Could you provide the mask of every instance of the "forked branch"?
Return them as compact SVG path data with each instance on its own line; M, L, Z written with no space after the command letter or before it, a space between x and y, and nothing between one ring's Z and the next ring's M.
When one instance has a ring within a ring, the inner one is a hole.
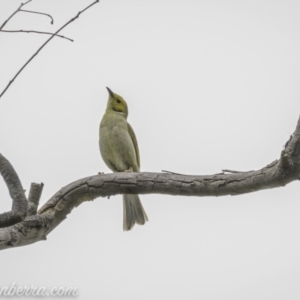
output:
M4 27L14 15L18 13L21 9L21 8L33 0L28 0L27 2L23 3L21 3L19 7L18 7L16 11L15 11L9 16L7 20L6 19L2 25L1 25L0 29L1 31Z
M81 14L94 5L100 1L96 0L84 9L78 12L77 15L70 20L66 23L60 28L45 42L39 48L28 60L21 68L16 74L9 82L2 92L1 91L0 98L1 98L14 81L24 69L34 58L58 33L72 22L78 18ZM0 30L4 27L7 22L19 11L21 7L30 2L32 0L30 0L25 3L20 5L20 6L4 23L0 28Z
M13 247L28 245L41 240L45 240L47 235L60 224L75 207L79 206L82 202L93 200L99 197L105 197L120 194L162 194L188 196L213 196L236 195L284 186L293 181L300 179L300 116L295 131L287 143L279 158L260 170L245 172L231 172L227 174L202 175L196 176L167 173L117 173L96 175L78 180L64 187L49 199L38 212L37 215L29 216L22 222L8 228L0 229L0 249L5 249Z

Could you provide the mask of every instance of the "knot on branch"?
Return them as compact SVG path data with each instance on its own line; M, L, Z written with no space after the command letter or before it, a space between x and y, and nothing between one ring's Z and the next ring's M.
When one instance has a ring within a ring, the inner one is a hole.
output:
M12 247L14 246L17 241L18 240L17 235L16 233L12 231L13 232L8 233L10 234L10 238L7 242L7 246Z
M279 166L280 168L281 177L286 178L288 174L289 173L293 170L294 164L291 158L290 157L288 152L287 152L285 148L281 153L280 162Z

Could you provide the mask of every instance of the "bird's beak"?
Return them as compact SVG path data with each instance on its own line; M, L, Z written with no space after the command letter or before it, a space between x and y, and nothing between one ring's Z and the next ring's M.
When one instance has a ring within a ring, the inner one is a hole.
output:
M110 88L106 87L106 88L108 91L111 97L114 97L114 93L112 92Z

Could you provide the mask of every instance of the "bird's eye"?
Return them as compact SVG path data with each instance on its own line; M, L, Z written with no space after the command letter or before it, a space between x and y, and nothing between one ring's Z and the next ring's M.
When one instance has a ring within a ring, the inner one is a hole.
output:
M121 103L121 102L118 98L117 101L116 99L117 103Z

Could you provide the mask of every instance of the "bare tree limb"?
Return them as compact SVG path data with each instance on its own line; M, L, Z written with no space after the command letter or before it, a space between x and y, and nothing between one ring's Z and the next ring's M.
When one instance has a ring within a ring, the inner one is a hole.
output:
M105 197L120 194L162 194L188 196L213 196L236 195L284 186L293 181L300 179L300 116L295 131L290 140L286 145L279 158L260 170L254 171L227 174L201 175L196 176L160 173L124 173L100 174L78 180L64 187L48 200L39 211L37 215L29 216L20 223L0 230L0 250L20 246L28 245L46 239L46 236L62 222L72 210L75 207L86 201L90 201L100 197Z
M79 18L80 15L88 9L97 3L99 3L99 0L96 0L84 9L78 12L77 15L70 20L66 23L60 28L45 42L42 45L30 58L22 67L16 74L9 82L7 86L5 88L0 95L0 99L3 95L14 81L23 70L33 59L47 44L48 43L63 29L72 22L78 18ZM11 18L13 15L10 17Z
M13 33L34 33L41 34L52 35L56 35L53 33L49 32L45 32L30 30L0 30L0 32ZM56 36L61 38L66 39L72 42L74 41L74 40L64 36L63 35L59 35L57 34Z
M8 19L4 21L5 22L1 25L0 30L4 29L3 28L13 16L21 10L21 8L33 0L28 0L27 2L23 3L21 3L21 4L16 11L11 14L13 15L10 15Z
M48 16L51 20L51 24L55 23L54 22L54 21L51 15L44 13L33 11L20 9L19 11L22 12L32 13L37 14Z
M226 169L222 169L222 172L225 173L241 173L244 171L239 171Z
M0 215L0 228L10 226L20 222L24 220L27 214L27 200L21 183L18 176L13 167L7 159L0 153L0 172L9 190L10 195L13 201L12 208L11 212L5 212Z
M43 183L37 184L39 183L32 183L31 186L28 198L28 210L27 215L36 215L37 211L44 184Z

